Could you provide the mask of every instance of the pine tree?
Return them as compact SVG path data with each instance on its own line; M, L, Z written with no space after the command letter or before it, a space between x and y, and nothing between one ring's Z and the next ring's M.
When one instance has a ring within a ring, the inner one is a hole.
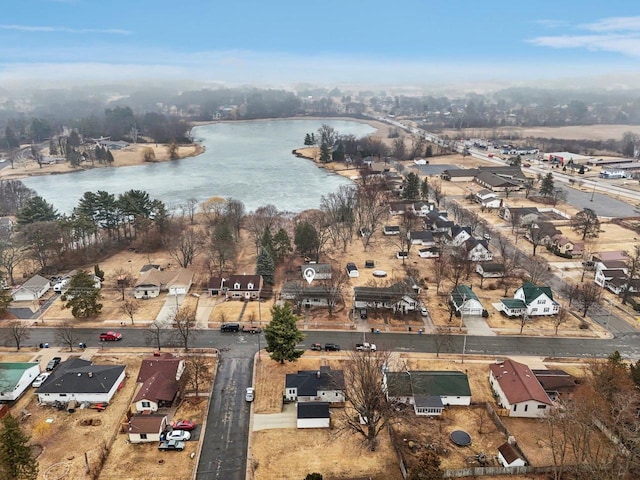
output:
M267 344L266 349L272 359L283 364L287 361L296 361L305 351L296 349L296 345L304 339L304 335L298 330L296 323L297 319L291 309L291 305L287 303L281 306L275 305L271 308L271 313L272 319L265 329L265 337Z
M429 184L428 179L426 176L421 184L420 190L422 200L428 201L429 197Z
M292 250L291 240L287 232L281 227L273 238L273 244L276 257L277 261L282 261Z
M8 413L2 420L2 425L0 429L0 477L4 480L35 480L38 475L38 465L28 445L29 438L20 428L18 420Z
M269 227L265 227L261 240L261 247L270 255L272 259L276 259L273 237Z
M307 146L311 146L313 145L313 141L310 134L308 133L306 133L304 140L304 145Z
M100 314L103 305L99 301L101 297L100 289L95 286L95 281L92 274L81 271L72 277L68 285L68 288L60 299L65 303L63 308L71 308L72 314L75 318L80 318L95 317Z
M274 261L271 255L262 247L260 254L258 255L256 269L256 274L261 275L265 283L269 285L273 285L274 283L275 268Z
M553 175L550 171L545 177L543 177L539 191L541 195L545 197L549 197L553 195L555 188Z
M420 180L417 174L410 172L406 177L402 195L405 199L412 200L417 200L420 196Z

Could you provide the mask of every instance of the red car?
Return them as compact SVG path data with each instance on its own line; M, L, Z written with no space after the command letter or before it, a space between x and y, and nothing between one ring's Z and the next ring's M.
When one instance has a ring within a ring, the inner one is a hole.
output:
M173 421L172 426L173 430L183 430L190 431L194 429L195 425L193 421L189 420L182 420L174 422Z
M118 332L109 331L107 332L101 333L99 336L100 341L118 341L122 339L122 334Z

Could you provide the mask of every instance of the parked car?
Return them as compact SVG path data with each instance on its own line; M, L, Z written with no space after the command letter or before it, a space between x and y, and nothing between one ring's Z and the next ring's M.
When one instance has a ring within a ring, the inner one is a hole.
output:
M256 326L242 326L242 332L253 334L257 334L261 333L261 328Z
M368 317L367 310L365 309L361 309L360 312L360 318L363 319L367 319Z
M110 331L106 332L102 332L99 336L100 341L118 341L122 339L122 334L118 332Z
M173 422L172 425L173 430L185 430L190 431L194 429L195 425L193 421L189 420L178 420L180 421Z
M184 430L173 430L166 433L165 438L166 441L172 441L170 440L178 441L182 441L182 442L190 440L191 436L190 431Z
M240 331L240 325L237 323L223 323L221 327L221 332L236 332Z
M49 376L51 372L44 372L40 374L39 374L32 383L32 387L36 387L34 388L40 387Z
M182 441L168 440L170 441L163 441L159 442L158 449L166 451L171 450L180 451L184 450L186 444Z
M247 387L245 396L245 400L248 402L252 402L254 399L255 391L253 387Z
M322 351L322 345L319 343L315 343L310 346L310 350L317 351Z
M375 344L371 344L367 342L363 343L357 343L355 347L356 351L369 351L373 352L377 351L377 347Z
M426 307L424 306L423 305L420 309L420 313L423 317L427 317L428 315L428 311Z
M58 357L53 357L48 363L46 367L46 371L51 371L55 369L60 363L62 359L61 357L57 356Z
M324 349L326 350L324 351L340 351L340 345L333 343L325 343Z

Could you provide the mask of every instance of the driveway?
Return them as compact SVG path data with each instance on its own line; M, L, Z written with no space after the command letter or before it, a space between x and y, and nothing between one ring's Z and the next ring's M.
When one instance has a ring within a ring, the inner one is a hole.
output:
M486 321L482 316L474 315L464 315L464 323L467 328L468 335L485 336L495 336L496 334L488 325Z
M281 413L267 414L253 414L253 431L272 429L293 428L297 428L297 412L296 403L287 403L283 405L283 410Z
M171 328L174 317L177 310L182 304L186 295L167 295L165 302L163 306L160 310L155 320L158 324L165 328Z

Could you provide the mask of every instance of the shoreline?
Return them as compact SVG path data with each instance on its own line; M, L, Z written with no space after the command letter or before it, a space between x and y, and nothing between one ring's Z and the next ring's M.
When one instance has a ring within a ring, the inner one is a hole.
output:
M166 152L168 145L149 143L147 144L132 144L124 149L111 151L114 157L114 164L108 165L88 162L78 167L72 167L66 163L39 166L33 159L16 160L12 169L8 160L6 166L0 170L0 180L18 180L29 177L67 174L100 168L117 168L140 165L147 163L162 163L172 161ZM257 122L272 121L311 120L335 120L350 121L367 124L376 130L369 135L383 141L387 139L391 126L377 120L348 117L301 116L294 117L254 119L246 120L215 120L191 123L190 132L194 127L220 123ZM184 145L179 145L178 160L199 156L206 151L206 147L200 142ZM301 158L312 161L317 167L351 178L332 166L332 162L325 164L321 164L313 157L293 153L305 148L301 147L292 149L293 154ZM156 159L152 162L145 162L142 158L142 151L146 148L153 148Z

